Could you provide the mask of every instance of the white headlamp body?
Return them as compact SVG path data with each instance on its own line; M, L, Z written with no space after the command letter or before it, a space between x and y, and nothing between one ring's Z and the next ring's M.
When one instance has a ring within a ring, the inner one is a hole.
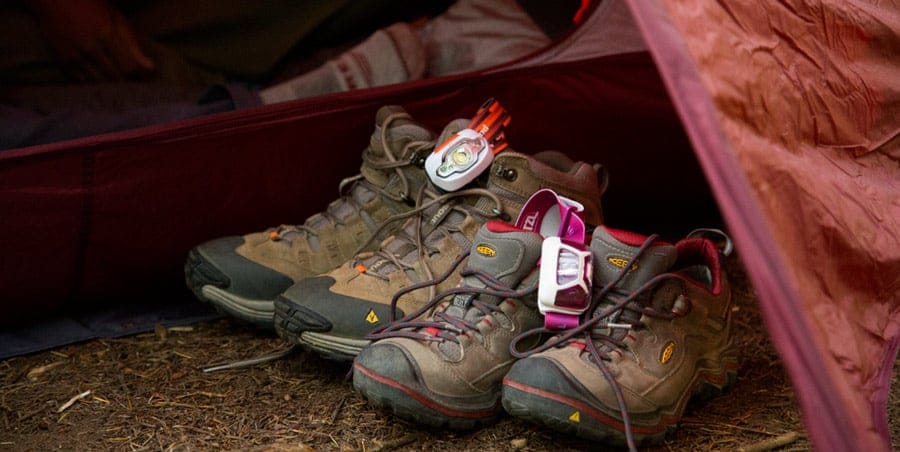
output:
M451 140L445 143L426 158L425 165L426 173L434 184L443 190L450 191L458 190L476 178L489 167L493 160L494 153L490 145L483 135L468 127L456 133Z

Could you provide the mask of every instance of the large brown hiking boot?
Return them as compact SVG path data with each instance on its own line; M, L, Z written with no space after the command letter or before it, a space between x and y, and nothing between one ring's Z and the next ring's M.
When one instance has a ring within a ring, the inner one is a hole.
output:
M514 361L509 350L510 341L523 331L538 327L543 323L534 301L538 280L537 264L541 256L542 235L496 221L488 221L475 237L467 266L461 270L462 284L449 293L440 295L423 308L440 303L432 314L421 320L405 320L392 323L385 329L367 336L374 341L354 359L353 383L355 388L376 406L387 408L402 418L432 426L466 429L489 423L502 413L500 401L501 380Z
M429 184L421 194L414 216L405 223L401 231L384 242L378 251L358 256L329 273L297 283L277 298L275 326L279 336L334 359L350 360L369 343L365 334L421 307L437 293L455 286L460 279L450 278L430 288L409 293L400 299L393 317L389 306L393 295L402 288L431 279L449 270L455 258L467 252L477 231L489 218L514 219L530 195L542 188L548 188L585 205L584 219L591 224L600 224L602 219L600 200L602 190L598 174L599 167L582 162L574 162L559 152L547 151L531 156L505 150L496 156L487 171L487 179L478 186L444 194ZM450 125L442 136L448 136L448 130L465 128L464 122Z
M434 147L434 136L430 131L419 125L399 106L385 106L376 113L376 128L371 136L369 146L363 151L361 173L342 182L339 188L342 197L332 202L323 212L311 216L300 226L283 226L243 236L224 237L204 243L191 250L185 265L186 283L200 300L209 302L228 314L267 329L273 329L274 298L300 279L326 272L344 263L365 244L372 244L370 250L381 240L397 231L402 222L389 220L412 210L410 198L420 191L426 179L422 166L425 158Z
M705 238L687 238L673 245L636 234L599 227L595 230L592 242L596 294L593 310L582 324L551 339L514 364L503 381L502 399L504 408L512 415L527 418L563 432L614 445L654 444L662 441L667 431L675 428L689 399L694 395L713 396L732 384L736 376L737 360L732 347L731 322L731 292L721 268L719 251L713 242Z

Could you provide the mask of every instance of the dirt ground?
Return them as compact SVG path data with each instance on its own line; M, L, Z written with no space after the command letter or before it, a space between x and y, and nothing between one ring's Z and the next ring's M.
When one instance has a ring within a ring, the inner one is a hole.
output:
M352 450L596 450L602 446L564 436L510 417L488 428L471 432L434 431L420 428L369 407L346 378L350 365L327 361L299 350L282 359L246 368L203 373L203 367L260 356L286 348L282 341L225 319L185 327L157 328L155 332L118 339L97 340L0 362L0 450L244 450L267 451ZM793 390L760 320L757 303L736 258L727 262L739 303L736 309L735 326L742 360L737 383L722 397L689 406L676 433L654 451L739 450L771 450L773 440L783 443L776 450L810 450L810 445L800 418ZM896 365L890 407L894 450L900 450L900 374ZM66 403L78 395L84 396L71 404Z

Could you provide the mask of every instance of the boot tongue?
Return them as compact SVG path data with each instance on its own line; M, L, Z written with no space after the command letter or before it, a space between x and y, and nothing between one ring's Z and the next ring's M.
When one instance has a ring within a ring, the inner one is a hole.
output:
M616 279L624 268L628 268L627 272L611 291L615 296L608 296L597 305L594 312L599 314L622 298L631 294L652 278L669 270L675 263L677 256L676 249L673 245L659 241L650 246L635 261L634 257L647 237L634 233L610 229L602 226L595 229L591 246L593 260L595 284L601 287ZM639 320L641 315L637 312L623 309L612 313L606 321L613 323L630 324ZM595 328L594 333L607 335L620 340L627 334L627 330L622 328ZM633 300L630 304L638 303Z
M394 159L400 161L409 159L413 149L406 148L406 144L415 141L430 141L434 139L432 132L415 122L401 106L388 105L380 108L376 113L375 128L370 137L369 146L363 151L378 160L390 161L385 148L386 143ZM393 169L383 170L370 167L364 160L360 170L361 175L374 186L396 192L396 187L387 187ZM327 213L336 220L342 221L356 214L357 208L342 200L328 206ZM379 194L362 184L355 184L348 194L357 204L365 205ZM305 221L305 226L313 230L317 230L328 225L331 221L323 215L314 215ZM307 235L293 226L279 228L280 238L290 241ZM312 249L318 249L319 243L317 236L313 235L308 237ZM412 181L416 176L412 173L406 173L412 184L419 186L424 182L424 177L419 177L420 181ZM397 116L387 124L385 123L393 115ZM387 126L386 134L382 131Z
M508 288L516 288L536 268L541 252L542 238L539 234L522 230L502 222L491 220L481 227L474 239L467 267L493 276ZM499 304L502 300L497 297L483 294L460 294L455 296L445 311L446 314L471 320L483 314L477 309L471 309L471 302L476 298L486 303ZM486 287L482 281L474 276L466 276L462 282L463 286L478 288Z
M413 141L430 141L435 138L430 131L414 121L402 107L396 106L384 106L377 111L374 130L370 137L368 148L364 152L376 160L393 161L400 161L409 160L414 149L406 148L407 144ZM387 183L392 170L383 170L372 168L363 161L360 171L364 178L375 186L384 187ZM394 118L389 122L385 123L393 114Z
M386 141L394 158L401 160L408 156L402 154L405 144L410 141L429 141L434 139L433 133L414 121L401 106L388 105L380 108L376 113L375 128L370 137L368 152L375 156L386 156L385 144L382 140L382 128L387 125ZM386 125L385 123L392 115L396 117Z

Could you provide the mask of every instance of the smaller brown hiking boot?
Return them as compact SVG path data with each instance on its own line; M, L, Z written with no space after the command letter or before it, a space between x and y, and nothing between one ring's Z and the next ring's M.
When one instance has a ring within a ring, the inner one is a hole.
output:
M431 426L455 429L469 429L491 422L501 414L500 393L501 380L514 361L509 351L511 339L522 332L540 326L542 321L535 304L538 275L537 267L543 238L539 233L523 230L503 222L489 221L480 230L474 239L467 266L459 272L463 279L460 286L442 294L420 309L425 312L438 304L437 308L425 319L416 321L417 312L366 337L375 341L356 357L353 367L353 386L374 405L391 410L400 417Z
M341 197L333 202L322 212L309 217L302 226L284 226L242 236L225 237L204 243L190 251L185 267L186 283L200 300L212 303L217 309L265 329L273 329L274 299L298 280L326 272L347 261L367 243L373 249L379 241L395 232L403 222L391 220L412 210L410 198L421 189L427 178L422 168L425 159L434 147L434 134L417 123L399 106L385 106L376 113L376 126L368 147L363 151L361 173L342 182L339 188Z
M732 347L731 322L731 293L720 263L720 251L710 239L697 237L684 239L673 245L638 234L599 227L594 232L591 248L593 256L595 297L591 309L578 327L565 331L529 352L527 357L516 362L503 380L502 403L509 414L535 421L560 431L617 446L627 445L633 450L638 445L654 444L663 440L668 429L673 431L692 395L710 397L719 393L734 382L738 363Z

